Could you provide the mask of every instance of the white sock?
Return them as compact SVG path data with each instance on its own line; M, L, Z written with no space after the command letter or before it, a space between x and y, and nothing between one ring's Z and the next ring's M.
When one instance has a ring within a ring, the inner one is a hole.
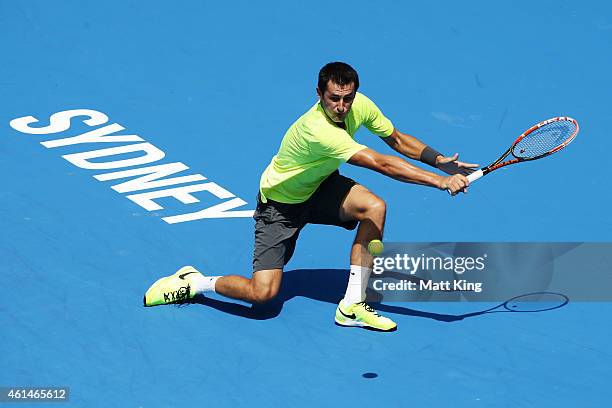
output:
M357 265L350 265L350 273L346 292L342 302L345 307L355 303L363 302L366 297L367 282L373 269Z
M188 275L188 280L195 294L203 294L207 292L215 292L215 285L217 280L221 276L205 276L200 273Z

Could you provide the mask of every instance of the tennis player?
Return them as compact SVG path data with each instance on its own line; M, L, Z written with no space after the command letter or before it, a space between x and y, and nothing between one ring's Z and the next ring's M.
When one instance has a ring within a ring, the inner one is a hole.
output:
M279 150L261 176L255 218L253 273L250 279L238 275L218 276L205 276L191 266L184 267L171 276L161 278L150 287L143 298L145 306L184 303L196 295L214 291L227 297L254 303L264 303L274 298L279 291L284 267L292 257L299 233L306 224L326 224L357 231L350 253L350 273L346 293L336 309L335 322L341 326L354 326L383 331L394 331L397 326L391 319L381 316L365 302L365 291L372 268L372 257L365 249L370 241L383 238L386 210L385 202L365 187L339 173L338 168L345 162L370 169L403 182L433 187L454 195L465 191L469 183L466 177L477 165L459 162L457 154L447 157L413 137L399 132L370 99L358 92L359 80L357 72L346 63L332 62L320 69L317 91L319 101L292 125L285 134ZM355 132L363 125L398 153L411 159L415 159L446 172L450 176L443 176L421 169L394 155L384 155L354 140Z

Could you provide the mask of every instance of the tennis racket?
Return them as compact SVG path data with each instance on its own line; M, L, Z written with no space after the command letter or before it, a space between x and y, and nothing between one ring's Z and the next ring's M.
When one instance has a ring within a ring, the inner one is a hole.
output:
M539 123L529 129L519 136L505 153L493 163L470 174L466 177L470 183L495 170L513 164L542 158L557 152L565 147L575 138L579 131L579 126L576 120L569 117L557 117ZM511 154L511 159L504 161Z

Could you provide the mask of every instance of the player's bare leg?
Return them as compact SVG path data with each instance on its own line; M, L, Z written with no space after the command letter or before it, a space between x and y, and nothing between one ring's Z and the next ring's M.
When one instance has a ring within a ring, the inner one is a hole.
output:
M153 306L167 304L178 304L187 302L197 294L203 294L213 291L228 297L256 304L266 302L274 298L278 293L282 277L282 269L261 270L254 273L251 279L236 275L220 276L206 276L191 266L185 266L172 275L159 279L146 292L143 301L145 306Z
M386 214L386 205L384 201L364 187L360 185L353 186L343 203L340 212L341 219L346 221L355 220L359 221L357 232L350 253L350 264L363 266L368 268L372 268L372 257L366 249L370 241L375 239L382 240Z
M236 275L230 275L219 277L216 281L214 289L215 292L227 297L241 300L252 303L264 303L274 298L278 293L281 284L283 269L271 269L269 270L262 270L254 272L251 279Z

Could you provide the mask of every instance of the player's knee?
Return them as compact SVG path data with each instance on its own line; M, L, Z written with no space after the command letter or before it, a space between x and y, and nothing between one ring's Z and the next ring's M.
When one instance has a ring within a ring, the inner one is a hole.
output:
M254 303L259 303L257 304L265 303L275 298L278 293L278 288L273 285L258 285L253 288L253 299Z
M372 196L367 202L365 207L364 218L384 218L386 214L386 205L385 201L380 198L376 196Z

